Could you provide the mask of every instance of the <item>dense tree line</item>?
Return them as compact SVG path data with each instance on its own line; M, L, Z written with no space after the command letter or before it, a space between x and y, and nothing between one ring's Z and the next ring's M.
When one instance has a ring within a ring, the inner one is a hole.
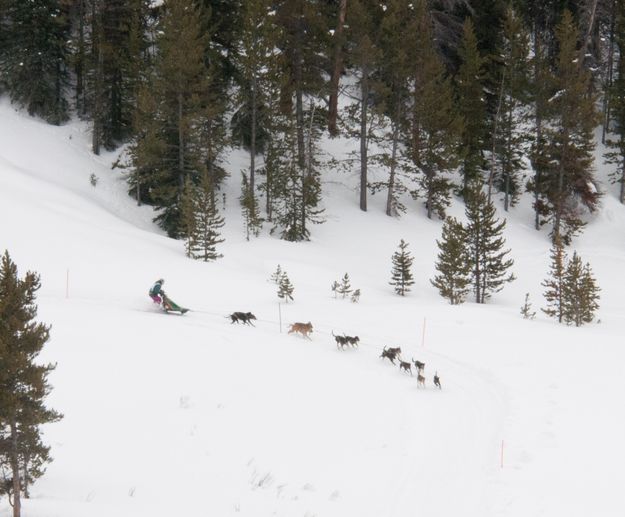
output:
M158 208L157 221L171 236L188 239L191 225L204 217L198 211L211 210L210 218L220 221L216 199L225 174L223 163L228 145L240 146L249 151L249 165L244 172L241 199L248 237L258 235L263 224L289 241L308 240L312 225L323 221L320 175L325 163L318 146L323 134L354 139L356 152L341 164L358 175L358 205L365 212L369 195L382 191L386 197L386 214L395 216L422 203L427 217L443 217L454 193L468 201L474 182L485 188L489 202L496 196L508 211L526 189L533 194L535 228L545 225L566 244L583 228L585 214L598 208L600 193L593 174L594 127L602 121L609 160L617 165L614 181L625 185L624 81L625 1L617 0L488 1L366 0L85 0L0 0L0 88L16 103L53 124L61 124L74 114L92 123L93 153L128 143L129 191L138 201ZM211 190L207 203L188 203L190 188Z

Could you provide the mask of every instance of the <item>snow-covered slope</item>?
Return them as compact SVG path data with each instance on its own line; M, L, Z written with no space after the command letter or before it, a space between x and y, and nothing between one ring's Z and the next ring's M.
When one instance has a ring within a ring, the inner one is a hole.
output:
M522 320L518 312L526 291L540 307L541 280L548 269L548 239L530 227L529 200L510 214L506 236L514 258L517 280L487 305L450 307L430 285L441 222L428 221L417 206L399 221L387 218L375 196L366 215L357 210L354 177L336 172L324 178L333 187L326 200L326 224L314 228L310 243L290 244L266 235L246 243L237 204L238 170L245 165L243 155L235 153L229 165L233 175L227 191L224 259L210 265L185 259L181 242L171 241L153 226L151 209L133 204L120 173L109 168L116 155L93 156L89 152L87 127L76 123L57 129L17 113L5 101L0 106L0 251L7 248L24 273L29 268L41 272L40 319L54 326L43 360L57 362L49 405L64 413L65 419L44 429L55 459L26 502L24 514L33 517L123 517L185 515L408 517L414 515L450 517L623 516L625 509L623 498L625 355L620 337L625 327L622 269L625 258L625 213L609 192L602 210L575 245L584 259L590 261L602 287L601 323L577 329L560 326L539 315L535 321ZM408 241L415 258L416 285L407 298L396 297L389 285L390 257L402 237ZM403 356L426 362L426 389L417 387L416 379L378 357L383 346L402 346ZM168 294L193 310L184 317L160 313L146 295L151 282L164 276ZM274 285L267 281L279 263L295 285L295 303L281 306L282 329ZM359 304L333 299L329 286L346 272L363 295ZM337 351L331 331L360 336L360 349ZM257 315L256 327L231 325L226 315L234 311L251 311ZM285 333L294 320L314 323L311 341ZM7 500L0 500L0 517L11 515ZM432 388L434 371L441 376L443 391ZM100 179L95 189L88 181L92 173Z

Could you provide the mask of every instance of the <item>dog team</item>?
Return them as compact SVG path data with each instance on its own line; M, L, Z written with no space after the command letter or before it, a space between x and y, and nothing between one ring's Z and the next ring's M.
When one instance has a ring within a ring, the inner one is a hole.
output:
M388 359L394 366L397 358L400 370L412 374L412 364L414 364L417 374L417 385L425 388L425 375L424 377L425 364L413 358L412 362L404 361L401 357L401 347L385 347L379 357L383 359ZM332 335L336 341L337 349L343 350L347 347L358 347L360 340L358 336L336 335L332 330ZM310 321L306 323L296 322L290 325L288 334L299 334L311 341L310 335L313 331L313 327ZM231 320L231 324L240 322L254 326L252 321L257 319L251 312L234 312L228 316ZM440 379L436 371L433 380L434 385L442 390Z

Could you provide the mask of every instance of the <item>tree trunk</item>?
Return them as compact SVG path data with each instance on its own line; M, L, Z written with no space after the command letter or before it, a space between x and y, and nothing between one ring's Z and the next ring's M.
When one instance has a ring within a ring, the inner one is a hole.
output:
M386 216L392 216L392 203L394 196L394 192L396 172L396 162L398 145L399 135L399 126L400 108L401 104L398 99L393 127L392 140L392 147L390 171L387 199L386 208Z
M494 125L492 137L491 164L488 185L487 198L489 203L491 202L492 190L495 172L496 154L496 147L498 134L500 113L502 105L504 91L505 77L505 69L502 73L499 98L494 119Z
M92 16L94 33L93 38L94 52L97 56L97 61L95 74L94 95L93 131L92 138L92 152L98 156L100 153L102 128L102 94L103 72L102 32L101 21L97 17L96 4L95 0L92 5Z
M535 116L536 136L536 151L539 161L542 151L542 126L543 122L542 117L543 106L542 105L541 92L538 93L536 100ZM541 178L541 166L539 163L535 165L534 184L534 191L535 229L540 231L540 221L539 204L540 198L539 193ZM541 75L541 56L542 50L540 40L539 29L535 26L534 51L535 61L534 72L536 81L540 81Z
M21 476L19 467L18 446L17 425L14 419L10 424L11 440L10 463L13 480L13 517L21 517Z
M251 117L251 128L250 151L250 189L253 197L255 197L255 166L256 144L256 129L257 119L256 90L256 73L254 72L252 77L251 88L251 102L252 106Z
M178 107L178 168L179 166L178 177L180 193L184 187L184 170L185 166L184 153L184 144L183 111L183 96L182 92L179 92L177 97Z
M367 212L367 185L368 159L367 154L368 150L367 145L367 139L368 133L367 128L369 85L368 68L365 64L362 69L361 88L361 104L360 127L360 209Z
M426 201L427 215L428 219L432 219L432 215L433 209L432 211L434 188L434 180L433 182L434 173L431 167L429 165L423 169L426 175L427 181L427 203Z
M602 144L605 144L606 133L609 132L610 118L610 106L611 92L613 80L613 71L615 28L615 8L616 0L613 0L611 4L610 19L609 42L607 62L607 71L606 84L603 101L603 113L602 136L601 140Z
M334 137L338 135L337 123L338 109L338 96L340 77L343 67L342 59L343 45L342 38L346 15L347 4L347 0L340 0L337 26L334 35L336 42L334 52L334 59L333 70L330 85L329 110L328 115L328 129L331 136Z

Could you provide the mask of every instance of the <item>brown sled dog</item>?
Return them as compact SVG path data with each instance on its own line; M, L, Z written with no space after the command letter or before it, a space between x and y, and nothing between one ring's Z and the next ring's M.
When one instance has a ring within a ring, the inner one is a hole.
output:
M306 323L296 322L291 324L288 332L289 334L294 333L298 333L307 338L310 339L309 334L312 333L313 329L311 322Z

